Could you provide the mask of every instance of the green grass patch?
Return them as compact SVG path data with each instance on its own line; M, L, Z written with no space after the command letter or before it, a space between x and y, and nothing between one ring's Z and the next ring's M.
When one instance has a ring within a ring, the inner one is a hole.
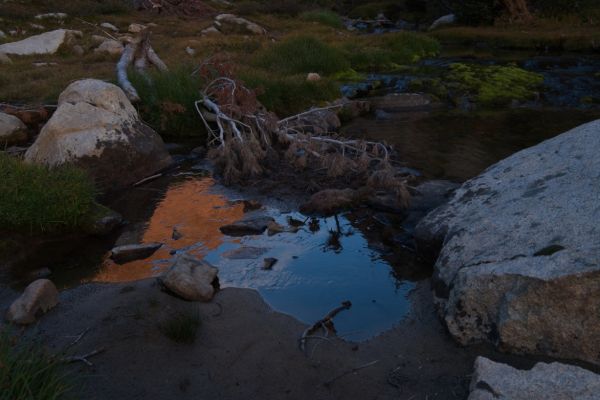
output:
M186 312L181 312L170 317L159 325L159 328L162 333L171 340L178 343L190 344L194 342L196 338L198 330L201 324L201 320L198 311L188 311Z
M342 49L349 60L352 68L358 71L380 70L392 70L397 68L402 65L415 63L424 58L437 56L440 51L440 45L438 41L428 36L421 34L409 32L401 32L375 36L366 38L362 37L342 44Z
M324 75L332 74L350 68L350 64L343 52L334 47L329 45L314 37L308 36L294 36L261 51L255 57L255 64L262 68L284 74L303 74L314 72Z
M71 380L63 365L44 350L40 344L16 338L5 329L0 332L0 400L57 400L71 398L73 387Z
M301 14L300 18L305 21L315 22L331 27L335 29L340 29L344 26L342 21L340 17L337 13L327 10L315 10L311 11L308 11Z
M148 77L133 71L130 76L133 84L137 89L142 101L138 108L142 118L163 136L184 137L205 136L206 132L196 112L194 104L200 97L200 90L203 86L202 79L192 73L192 68L186 67L178 67L166 73L155 71L150 73Z
M47 233L57 233L73 231L86 221L88 215L93 206L96 192L92 181L84 171L73 167L65 166L52 169L38 165L28 164L0 152L0 226L4 230L21 232L30 234Z
M319 81L313 82L308 82L305 75L295 75L285 76L270 74L269 72L255 69L248 69L240 73L240 77L248 87L257 90L259 101L269 110L275 112L278 116L282 117L295 114L301 112L318 103L333 100L340 97L339 85L333 80L327 78L323 78Z

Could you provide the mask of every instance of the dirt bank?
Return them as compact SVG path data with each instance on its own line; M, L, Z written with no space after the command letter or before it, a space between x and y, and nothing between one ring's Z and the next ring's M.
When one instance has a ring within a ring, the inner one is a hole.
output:
M463 348L454 343L446 333L435 314L427 281L420 284L412 294L414 306L411 315L395 328L368 342L355 344L337 339L315 339L311 341L306 357L299 349L297 340L307 326L289 316L272 311L256 291L243 289L223 289L211 303L201 304L185 302L160 291L154 279L126 284L90 284L61 292L61 304L24 333L39 338L57 353L74 340L77 335L89 329L80 341L69 350L69 354L86 354L95 349L106 348L105 352L91 358L93 368L78 362L72 367L78 374L82 390L79 398L92 399L308 399L465 399L474 359L479 354L521 366L531 366L531 362L494 353L483 347ZM202 323L194 345L176 344L164 336L157 325L173 313L198 308ZM3 310L17 294L7 289L0 289L0 305Z

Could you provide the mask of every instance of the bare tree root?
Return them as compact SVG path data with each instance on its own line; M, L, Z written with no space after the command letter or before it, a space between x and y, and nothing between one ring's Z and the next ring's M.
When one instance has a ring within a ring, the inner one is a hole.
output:
M331 333L335 333L335 330L333 322L333 318L342 311L350 309L353 304L349 301L344 301L340 306L336 308L331 311L323 318L315 323L304 331L299 341L299 347L302 352L306 353L306 343L309 337L318 331L322 329L325 333L326 337Z
M149 39L150 35L147 29L129 43L128 43L116 67L117 73L117 79L119 84L131 102L135 103L141 100L137 91L129 79L127 71L129 67L133 64L138 72L145 73L148 64L154 65L159 71L164 72L168 71L168 67L159 57L151 46Z
M346 371L330 380L324 383L324 386L329 387L338 380L348 375L353 374L363 369L367 368L376 364L380 361L379 360L375 360L375 361L370 362L351 369L351 370Z

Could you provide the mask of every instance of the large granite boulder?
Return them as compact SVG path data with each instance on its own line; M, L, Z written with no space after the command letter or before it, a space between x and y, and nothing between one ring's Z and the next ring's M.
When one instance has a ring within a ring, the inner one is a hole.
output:
M497 363L482 357L478 357L475 363L475 369L471 384L471 393L468 400L532 400L536 399L553 400L590 400L597 399L600 391L600 375L578 367L559 363L538 363L530 370L519 370L505 364Z
M19 55L23 56L28 55L54 54L63 46L68 46L73 44L77 38L82 36L83 32L63 29L59 29L53 31L47 32L27 38L17 42L13 42L0 45L0 53L3 53L11 55Z
M0 148L4 148L4 146L19 143L27 140L28 136L27 130L27 126L18 118L12 115L0 112Z
M433 281L436 300L450 332L462 344L489 340L504 350L519 353L540 354L579 360L600 364L600 159L600 121L594 121L503 160L457 190L448 204L435 210L422 220L416 228L417 247L424 254L440 254L435 264Z
M25 161L53 166L71 164L79 166L87 170L101 188L110 189L124 187L140 180L166 167L172 162L160 136L139 120L137 112L121 89L112 84L97 80L88 79L74 82L60 95L57 110L41 131L37 139L25 155Z

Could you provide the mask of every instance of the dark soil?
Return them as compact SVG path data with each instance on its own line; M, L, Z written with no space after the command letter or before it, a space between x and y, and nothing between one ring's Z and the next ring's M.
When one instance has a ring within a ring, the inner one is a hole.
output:
M162 292L153 279L126 284L89 284L62 292L60 304L24 333L43 340L53 352L60 352L80 334L88 330L81 340L68 350L70 355L82 355L98 349L107 349L89 360L94 364L92 368L82 363L72 364L81 388L77 398L94 399L335 399L466 399L474 359L478 354L525 367L531 366L533 362L501 355L483 347L462 348L452 341L435 314L428 283L423 283L412 293L414 308L409 317L395 328L367 342L357 344L334 338L309 340L306 356L299 349L298 340L306 326L289 316L272 311L255 291L243 289L224 289L209 303L189 303ZM158 326L174 314L198 309L202 323L194 344L178 344L165 337ZM17 294L8 289L0 289L0 308L4 309Z

